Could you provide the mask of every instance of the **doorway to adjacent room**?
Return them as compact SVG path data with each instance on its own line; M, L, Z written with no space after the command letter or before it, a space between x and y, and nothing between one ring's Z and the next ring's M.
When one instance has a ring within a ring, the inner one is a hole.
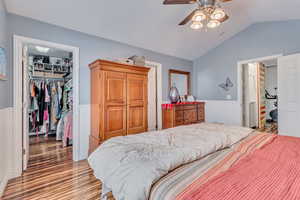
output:
M242 114L242 126L253 128L261 131L266 132L277 134L278 132L278 77L278 57L268 57L266 58L257 59L246 62L240 63L240 99Z

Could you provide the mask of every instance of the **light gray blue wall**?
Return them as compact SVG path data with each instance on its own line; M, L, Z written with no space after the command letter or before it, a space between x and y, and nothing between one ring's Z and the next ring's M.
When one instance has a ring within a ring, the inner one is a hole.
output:
M245 30L239 33L219 46L194 61L194 94L196 94L198 98L206 100L225 100L227 94L232 95L233 100L237 100L237 62L239 61L278 54L282 54L286 55L300 52L300 20L291 20L293 21L271 22L260 23L252 25ZM218 86L220 83L225 82L226 77L230 77L233 81L235 87L227 93L223 91Z
M12 14L8 14L8 22L10 43L12 47L12 42L13 34L59 43L79 47L80 49L80 104L90 104L90 74L88 64L99 58L104 59L112 59L128 57L135 55L144 55L149 60L161 63L163 66L163 99L167 100L168 84L168 71L170 68L179 69L192 72L193 68L193 63L194 62L157 53L147 50L108 40L74 31L56 26Z
M10 70L9 68L7 73L9 80L7 81L0 80L0 109L8 107L12 104L11 91L10 93L11 88L10 87L12 86L10 76ZM7 15L4 4L3 0L0 0L0 47L5 48L7 51L8 53L8 43L7 20Z

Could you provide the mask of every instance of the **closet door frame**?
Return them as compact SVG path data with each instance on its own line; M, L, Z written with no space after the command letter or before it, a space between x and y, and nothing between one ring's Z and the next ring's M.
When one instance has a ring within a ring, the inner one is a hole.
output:
M148 74L148 88L153 85L153 80L150 76L154 76L156 85L156 91L155 96L151 95L152 94L148 89L148 125L151 124L148 128L149 131L154 131L151 128L152 121L151 116L153 116L149 113L154 109L155 110L156 120L156 129L161 131L162 127L162 109L161 105L163 104L162 91L162 64L156 62L150 61L146 61L146 67L150 67L150 70ZM152 101L155 101L155 104L153 105ZM155 74L150 74L153 73Z
M13 116L13 121L11 125L13 129L12 132L13 132L11 144L11 154L12 161L10 164L11 173L10 171L10 178L21 176L23 169L23 155L24 151L23 146L22 115L23 102L22 97L23 92L22 81L22 62L22 50L24 45L31 44L45 46L49 47L63 50L68 51L73 53L73 160L76 161L83 159L87 156L87 147L86 150L86 156L83 148L80 152L81 146L80 140L84 140L84 138L80 138L79 131L82 127L80 126L79 107L79 48L77 47L65 45L57 43L40 40L16 35L14 35L13 38L13 108L12 112ZM87 129L84 133L88 133Z

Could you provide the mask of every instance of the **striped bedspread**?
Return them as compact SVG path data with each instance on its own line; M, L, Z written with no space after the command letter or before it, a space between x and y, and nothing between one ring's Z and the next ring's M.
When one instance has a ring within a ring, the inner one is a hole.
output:
M291 137L281 136L275 137L266 145L247 156L234 165L228 170L218 175L209 181L202 185L203 181L204 181L202 177L193 183L193 187L189 187L177 196L176 200L233 200L268 200L300 200L300 139Z
M193 162L189 164L176 169L165 176L153 185L149 200L186 200L207 199L206 197L202 198L194 197L204 185L232 167L242 159L246 157L251 153L274 140L277 136L269 134L258 133L250 136L239 143L230 148L219 151L208 156L203 159ZM214 190L216 188L213 186Z

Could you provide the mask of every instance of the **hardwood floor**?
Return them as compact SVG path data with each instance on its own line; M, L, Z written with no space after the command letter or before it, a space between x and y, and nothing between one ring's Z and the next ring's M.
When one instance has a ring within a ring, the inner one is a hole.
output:
M267 123L265 127L265 128L261 129L257 129L258 131L274 134L278 134L278 124L276 123Z
M77 200L100 199L101 183L93 175L92 171L89 167L87 161L72 162L72 147L63 148L62 143L55 141L55 138L51 137L47 139L40 136L39 142L36 138L31 138L29 166L22 176L9 181L9 182L4 193L3 200L39 200L43 199L48 200L68 200L73 199ZM111 200L114 198L110 197L109 199Z

